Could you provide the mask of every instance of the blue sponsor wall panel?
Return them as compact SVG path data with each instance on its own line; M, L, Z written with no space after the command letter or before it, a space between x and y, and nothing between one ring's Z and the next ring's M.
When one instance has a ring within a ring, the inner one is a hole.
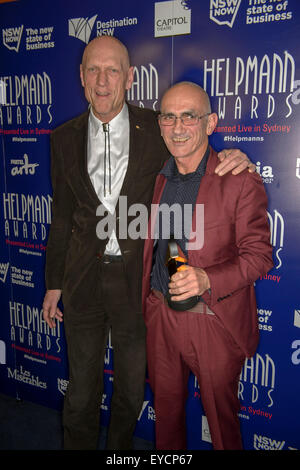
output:
M211 141L216 149L237 147L247 153L263 179L269 200L268 210L275 267L256 283L258 314L261 337L256 355L245 362L239 382L240 420L245 449L277 450L300 449L299 373L300 361L300 304L299 291L300 269L299 237L300 227L300 112L300 51L300 3L296 0L197 0L101 2L95 0L64 2L58 1L20 0L0 3L0 164L0 392L61 410L68 381L68 368L63 323L51 331L42 319L42 303L45 290L44 275L45 254L51 219L52 190L50 176L49 137L52 129L84 111L87 107L79 77L79 65L85 45L97 35L115 35L128 46L135 79L126 99L139 106L159 110L161 95L172 83L182 80L192 80L203 86L211 97L212 108L220 117ZM195 378L191 373L187 405L188 443L190 449L212 449L209 430L201 402L201 392ZM136 427L136 436L154 441L155 413L152 392L146 379L144 404ZM102 423L108 425L113 384L113 348L109 340L105 356L105 392L102 398Z

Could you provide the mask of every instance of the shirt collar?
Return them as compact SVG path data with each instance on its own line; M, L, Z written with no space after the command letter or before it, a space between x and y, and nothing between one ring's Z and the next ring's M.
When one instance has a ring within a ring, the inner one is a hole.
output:
M201 176L201 177L205 174L207 162L209 155L210 151L209 144L204 155L195 171L186 175L181 175L178 171L177 166L175 162L175 159L172 157L168 159L165 165L160 172L160 173L166 177L166 178L175 180L176 179L187 179L194 176Z
M109 123L110 131L112 131L118 129L118 130L122 129L124 125L128 122L128 108L126 103L124 103L123 107L119 114L114 117ZM96 138L99 132L103 133L102 121L94 115L92 108L90 107L89 121L90 127L91 136Z

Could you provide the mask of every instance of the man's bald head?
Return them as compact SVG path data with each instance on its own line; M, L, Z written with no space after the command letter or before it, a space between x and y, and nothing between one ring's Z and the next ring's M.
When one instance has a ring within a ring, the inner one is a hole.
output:
M203 88L196 84L191 82L180 82L168 89L163 96L161 103L161 113L159 122L162 136L168 149L175 159L179 172L184 174L195 171L200 162L203 157L208 145L208 137L214 131L217 121L217 115L211 112L210 100Z
M128 70L130 66L130 60L128 50L124 44L120 40L115 37L109 36L99 36L89 42L85 49L82 58L82 65L84 68L88 56L91 51L97 49L101 50L102 47L106 48L107 47L112 48L119 56L122 64L124 68L124 70Z
M131 87L133 80L133 68L129 63L129 57L127 49L123 43L114 37L101 36L94 39L87 45L83 54L82 63L80 67L80 75L82 84L85 90L85 95L87 100L90 104L93 112L102 122L108 122L112 119L122 110L125 100L125 93Z
M203 113L211 113L211 106L209 97L205 90L199 85L193 82L187 81L183 81L175 84L168 89L164 94L161 101L161 107L163 107L163 101L171 95L177 95L178 93L183 94L189 93L193 93L197 101L201 102L201 107L203 107Z

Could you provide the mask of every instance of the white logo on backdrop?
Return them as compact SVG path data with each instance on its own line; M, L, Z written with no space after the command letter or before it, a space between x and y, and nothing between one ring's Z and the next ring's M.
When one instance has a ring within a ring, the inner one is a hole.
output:
M6 85L4 81L0 80L0 105L5 105L6 103Z
M97 15L95 15L89 19L87 18L79 18L69 19L68 23L69 29L69 36L75 37L76 38L82 41L87 44L89 41L90 37Z
M202 440L206 442L212 443L211 435L210 432L207 418L205 417L207 416L202 415Z
M296 177L300 179L300 158L297 158L296 163Z
M252 404L259 402L262 406L270 408L273 406L273 401L272 394L275 388L276 368L275 363L269 354L261 355L256 353L255 357L250 358L246 358L240 376L238 391L238 398L244 403L250 400L251 405L249 406L241 404L241 410L247 412L252 415L258 415L263 416L268 419L272 419L272 413L259 408L254 408Z
M270 225L270 231L271 237L270 241L273 247L276 248L275 254L278 261L275 267L277 269L281 268L282 263L281 259L279 255L282 249L284 241L284 220L281 214L274 208L274 217L268 211L268 217Z
M263 166L262 164L259 160L257 163L256 161L256 171L261 177L263 182L266 183L272 183L274 179L273 169L272 166L267 166L269 165Z
M149 399L148 401L144 401L143 404L143 405L137 420L140 421L141 418L144 412L144 411L149 403Z
M295 308L294 313L294 326L300 328L300 310L296 310Z
M8 270L9 266L9 262L5 263L0 263L0 280L4 283L5 283Z
M140 421L142 416L145 414L148 420L149 421L154 421L156 420L155 411L153 407L149 404L151 402L148 400L146 401L144 401L143 404L140 414L138 418L138 421Z
M187 1L175 0L170 1L160 2L155 3L155 17L154 36L157 37L170 36L186 34L191 34L191 10L188 6Z
M68 385L69 381L65 379L57 378L57 387L59 392L63 395L65 395Z
M152 101L152 107L155 111L158 98L159 79L158 72L157 68L151 63L147 65L141 65L140 67L134 66L133 75L133 82L131 88L127 92L127 99L130 101L137 100L140 107L144 107L144 100L148 101ZM150 103L147 103L146 107L150 107Z
M299 365L300 363L300 340L297 339L292 342L291 347L294 351L291 356L291 360L294 365Z
M4 341L0 340L0 364L6 364L6 346Z
M259 450L282 450L285 444L285 441L278 441L272 438L265 436L254 434L254 449Z
M34 175L35 173L35 168L40 165L37 163L29 163L28 155L24 153L24 157L19 159L12 159L10 164L14 165L12 169L11 170L11 174L12 176L23 175L23 174L28 175Z
M210 0L210 19L219 25L226 25L232 28L238 11L242 0Z
M2 29L3 43L4 46L11 50L18 52L23 31L23 25L20 25L22 26Z
M109 410L109 404L107 403L107 399L108 395L107 394L103 394L102 396L101 409L107 411Z
M12 369L9 367L7 368L8 374L8 378L24 384L30 385L34 387L39 388L46 390L47 388L47 383L41 380L40 380L39 376L35 376L30 370L26 370L21 364L18 369L18 367L14 368L16 369Z

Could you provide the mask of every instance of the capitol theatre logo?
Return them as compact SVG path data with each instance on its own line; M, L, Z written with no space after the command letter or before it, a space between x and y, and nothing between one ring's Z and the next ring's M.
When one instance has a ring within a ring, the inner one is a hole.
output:
M178 0L173 0L171 1L159 2L155 3L155 15L154 36L157 37L172 36L186 34L191 34L191 10L188 5L188 1Z

